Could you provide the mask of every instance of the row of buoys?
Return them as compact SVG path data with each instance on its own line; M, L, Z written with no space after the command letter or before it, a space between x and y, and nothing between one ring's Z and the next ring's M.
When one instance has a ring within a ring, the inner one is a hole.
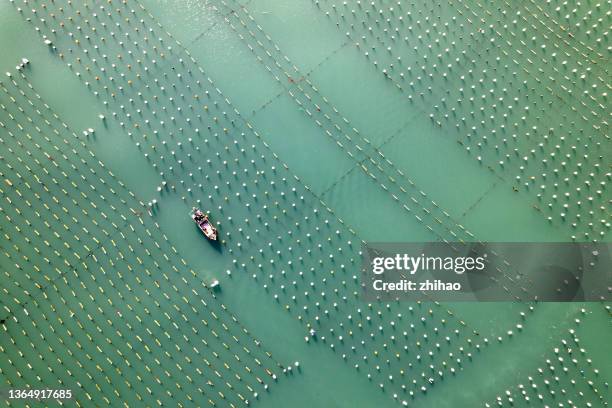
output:
M485 403L485 407L502 406L514 406L521 401L525 403L554 404L561 406L583 406L587 407L608 406L608 402L606 396L609 392L609 383L599 378L599 370L593 367L591 358L585 358L587 352L582 347L574 329L569 329L571 340L561 339L559 346L554 348L543 362L544 366L537 367L536 374L527 377L527 384L520 383L511 389L506 389L503 394L496 397L495 402ZM581 323L576 318L576 324ZM585 309L581 309L584 314Z

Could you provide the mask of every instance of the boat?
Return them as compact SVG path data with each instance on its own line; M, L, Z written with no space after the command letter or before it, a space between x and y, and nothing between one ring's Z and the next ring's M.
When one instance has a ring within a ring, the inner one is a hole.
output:
M209 219L208 215L203 212L199 209L194 207L191 216L194 221L205 236L209 239L213 241L217 241L217 228L213 225Z

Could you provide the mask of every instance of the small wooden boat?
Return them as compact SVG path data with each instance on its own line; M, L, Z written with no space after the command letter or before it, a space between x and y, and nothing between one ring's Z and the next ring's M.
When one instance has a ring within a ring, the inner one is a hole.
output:
M194 207L191 216L194 221L205 236L209 239L215 241L217 240L217 229L210 221L207 214L203 213L201 210Z

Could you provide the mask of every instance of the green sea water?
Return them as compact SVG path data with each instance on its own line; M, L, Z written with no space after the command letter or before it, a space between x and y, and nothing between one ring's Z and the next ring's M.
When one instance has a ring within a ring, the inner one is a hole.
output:
M13 134L47 125L34 109L44 101L137 198L125 206L144 212L144 226L160 225L152 237L164 246L144 263L151 266L165 252L177 266L183 257L195 274L181 268L170 300L155 291L148 304L172 315L165 326L151 334L143 328L138 335L164 340L165 330L208 341L219 352L218 363L252 358L238 347L227 350L209 332L194 333L190 327L202 326L194 311L177 329L169 322L182 320L172 309L182 295L194 301L202 297L188 290L219 278L221 290L216 295L250 334L231 328L242 346L257 339L283 368L300 361L300 368L283 375L248 400L258 406L393 406L404 401L422 407L492 406L499 395L507 405L507 389L525 407L518 386L534 378L546 404L571 400L579 407L590 401L597 407L608 400L612 365L609 358L610 314L603 304L508 304L381 304L370 307L353 294L360 241L433 241L443 239L527 241L609 240L609 196L605 184L610 152L605 96L597 91L582 104L571 100L560 85L575 91L606 88L608 40L598 25L588 34L576 27L570 41L535 2L502 3L498 8L473 2L393 6L274 1L220 2L149 1L137 2L3 2L0 6L1 71L12 71L17 86L2 78L14 100L2 93L2 121ZM96 360L78 369L94 402L79 394L80 405L154 405L158 399L167 405L206 405L206 398L186 401L182 392L197 395L197 387L212 378L217 391L227 382L244 395L265 373L262 368L238 381L230 368L219 382L210 371L190 385L174 363L186 355L196 361L201 355L186 350L187 341L168 339L132 369L122 368L126 380L144 376L143 385L153 387L165 368L184 388L139 402L111 364L96 368ZM5 384L32 385L36 374L54 384L57 378L71 380L64 369L76 370L67 347L54 340L53 350L62 360L50 375L44 359L29 369L28 343L11 345L21 332L10 316L29 326L28 316L8 298L23 296L11 281L26 285L47 315L55 299L45 300L33 286L39 277L14 269L12 260L1 261L10 282L5 289L3 347L2 379ZM66 318L80 301L92 303L81 312L109 319L114 308L134 325L139 314L99 278L73 274L58 290L66 295L83 283L107 289L102 295L79 290L62 317L74 332L78 326ZM64 205L82 224L86 219L70 196L88 204L76 190L61 196L68 180L99 165L77 162L66 150L69 178L51 187L61 202L48 211L60 213ZM83 329L94 338L84 353L102 346L104 356L116 356L115 347L131 362L122 329L97 328L93 323ZM218 247L207 245L187 215L193 204L209 210L226 242ZM98 229L125 232L125 241L109 238L120 252L146 232L127 233L132 221L119 218L112 195ZM557 64L545 64L527 51L539 52L543 42L588 75L588 82L576 81ZM558 177L571 175L578 162L588 170L559 189L542 159L566 154L576 151ZM139 283L122 264L110 267L132 286L142 285L141 297L174 282L152 274ZM17 157L28 158L27 152L4 132L3 137L13 169L2 168L5 179L15 170L31 181ZM25 218L12 214L1 226L13 236L15 224L31 239ZM585 353L559 361L555 351L563 339ZM569 215L559 218L563 201L551 197L571 190ZM610 16L588 2L580 12L598 14L604 27ZM64 221L55 219L44 235L52 244ZM237 396L220 397L212 393L218 406L243 403ZM146 252L127 252L126 264L137 266ZM14 68L23 56L31 61L22 78ZM6 183L3 194L18 203L4 206L24 207ZM550 365L570 369L555 382ZM319 339L306 342L309 324L317 328ZM522 26L534 31L535 40L519 37ZM72 259L71 251L58 245L59 259ZM518 15L517 30L500 10ZM407 17L400 33L394 31L400 14ZM596 204L575 205L592 194ZM41 33L52 39L54 50L42 42ZM526 55L515 54L515 44L523 43ZM32 244L23 238L13 244L28 249ZM592 183L573 196L585 178ZM84 138L80 132L90 127L96 132ZM173 364L153 366L156 357ZM499 19L507 19L511 27L503 30ZM12 366L28 374L18 379ZM149 216L147 202L158 200ZM395 44L407 36L410 46ZM468 89L477 89L472 105ZM122 258L96 252L98 258ZM4 253L20 252L5 244ZM46 339L54 335L40 325ZM30 249L29 258L44 256ZM41 96L38 102L26 84ZM508 134L498 127L507 121Z

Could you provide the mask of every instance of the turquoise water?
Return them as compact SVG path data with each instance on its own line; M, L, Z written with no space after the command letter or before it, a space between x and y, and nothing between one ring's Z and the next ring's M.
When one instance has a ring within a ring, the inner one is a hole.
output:
M218 406L243 405L243 398L262 406L392 406L405 401L413 406L480 406L519 397L522 384L551 404L560 398L599 403L607 398L611 367L605 350L610 336L608 308L599 304L487 304L366 304L358 298L357 267L361 240L412 241L446 240L559 241L609 238L605 168L610 146L605 123L605 97L595 92L575 103L551 76L572 75L571 67L588 65L588 82L605 88L606 68L599 61L609 51L591 36L606 36L596 27L590 35L576 29L571 43L534 11L542 6L527 2L490 7L464 2L436 5L379 6L251 1L242 8L233 2L152 2L70 2L2 4L3 68L14 75L3 80L3 179L3 231L12 240L3 246L5 277L3 352L11 362L0 365L4 382L13 386L67 384L77 391L79 405L204 405L210 400ZM534 56L516 54L515 42L529 44L532 33L501 27L480 32L477 17L495 24L501 11L520 13L521 25L563 48L569 71ZM217 247L206 244L186 215L193 204L206 208L220 227L223 243ZM45 210L52 214L39 239L27 222ZM44 180L50 191L38 199L33 179L48 167L53 170ZM32 62L21 74L13 68L24 55ZM215 299L206 287L214 278L222 282ZM59 359L50 362L38 357L50 346ZM570 80L562 85L576 93L587 86ZM569 370L556 382L549 366ZM86 228L95 202L98 225ZM310 327L316 328L318 340L303 341ZM362 222L365 214L376 217L377 226ZM579 167L587 168L569 181L562 181ZM287 374L282 371L297 360L301 363ZM52 40L52 48L43 44L41 34ZM569 153L568 166L556 162ZM17 258L29 273L13 266ZM402 24L402 37L391 33ZM202 318L210 309L217 317Z

